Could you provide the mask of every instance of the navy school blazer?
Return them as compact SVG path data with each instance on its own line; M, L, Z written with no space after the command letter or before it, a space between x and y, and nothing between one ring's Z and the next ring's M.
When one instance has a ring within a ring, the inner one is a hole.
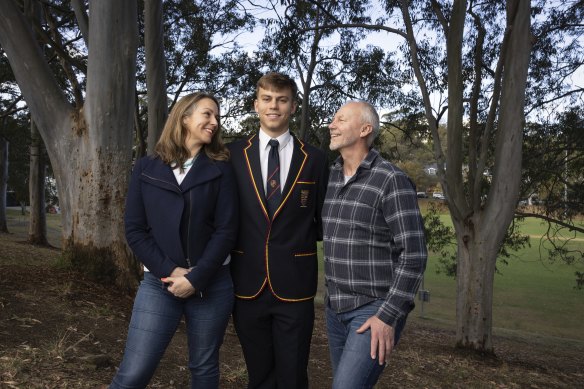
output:
M237 180L240 205L240 227L236 244L231 256L231 268L236 297L242 299L255 299L267 287L278 300L290 302L310 300L316 295L318 273L317 254L317 240L322 240L322 230L321 213L328 181L328 165L325 153L321 150L301 141L293 136L294 148L289 173L282 192L282 203L270 221L268 215L259 158L259 137L254 135L246 139L228 144L231 154L231 160Z
M139 159L134 167L128 191L124 221L127 242L138 259L158 278L166 277L177 267L188 267L186 259L187 255L194 267L186 277L197 291L203 291L223 263L233 247L236 238L238 223L238 204L236 186L233 171L229 162L213 161L202 151L180 186L178 185L172 169L158 158L149 156ZM190 196L191 209L189 213L187 249L188 253L184 253L181 243L180 225L185 201L183 196Z

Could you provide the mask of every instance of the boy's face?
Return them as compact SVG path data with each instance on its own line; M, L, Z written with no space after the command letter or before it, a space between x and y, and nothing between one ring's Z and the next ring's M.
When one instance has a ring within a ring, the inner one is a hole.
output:
M282 90L266 89L260 87L257 94L257 98L254 102L255 111L258 113L261 127L268 135L274 138L282 134L288 130L290 118L296 109L296 103L293 98L291 90L287 88Z

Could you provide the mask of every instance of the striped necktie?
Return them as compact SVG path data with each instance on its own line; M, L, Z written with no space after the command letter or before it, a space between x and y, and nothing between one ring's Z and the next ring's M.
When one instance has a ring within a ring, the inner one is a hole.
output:
M266 187L266 193L269 215L271 219L280 204L281 200L280 173L279 146L279 142L275 139L271 139L268 143L271 147L268 157L268 171Z

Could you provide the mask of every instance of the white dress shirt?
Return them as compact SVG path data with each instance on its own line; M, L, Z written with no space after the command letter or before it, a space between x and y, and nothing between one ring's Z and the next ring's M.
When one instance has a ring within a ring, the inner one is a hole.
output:
M280 182L281 190L284 188L290 167L293 151L293 138L288 130L283 134L276 138L272 138L266 134L263 130L260 129L259 134L259 143L260 161L264 192L266 194L266 183L268 172L268 158L271 147L268 143L271 139L276 139L279 143L280 175Z

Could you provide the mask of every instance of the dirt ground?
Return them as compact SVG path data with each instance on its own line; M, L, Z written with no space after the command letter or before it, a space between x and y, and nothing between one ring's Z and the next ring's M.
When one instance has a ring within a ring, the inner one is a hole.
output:
M121 358L133 299L119 294L116 290L93 282L67 269L57 266L60 250L34 247L20 241L13 235L0 234L0 388L96 388L109 383ZM434 323L414 317L407 325L398 347L376 388L584 388L584 342L528 336L495 337L496 356L481 356L454 348L454 330L440 328ZM189 388L189 376L186 366L186 340L181 326L149 386L153 388ZM311 388L330 388L331 377L322 306L317 306L309 369ZM229 325L221 353L221 388L244 388L246 384L245 366L234 328Z

